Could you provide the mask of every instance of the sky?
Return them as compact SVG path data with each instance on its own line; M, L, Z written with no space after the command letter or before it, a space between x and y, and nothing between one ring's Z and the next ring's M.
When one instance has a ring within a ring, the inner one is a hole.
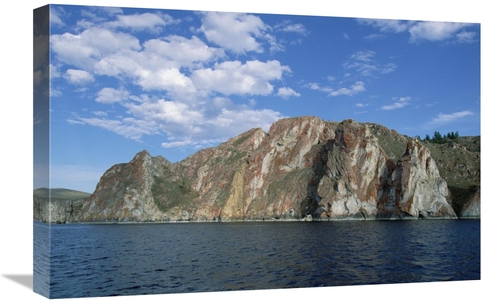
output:
M356 121L379 123L404 135L424 137L438 131L444 134L458 131L460 135L480 135L480 23L441 22L268 14L59 5L52 5L50 11L50 34L47 38L50 62L47 68L34 69L34 84L49 76L50 87L50 186L93 192L101 175L114 164L128 162L139 152L145 149L153 156L161 155L172 162L177 162L203 148L215 146L253 127L260 127L267 131L272 123L282 118L308 115L339 122L351 118ZM43 125L43 117L34 113L34 125ZM34 188L41 187L35 176Z

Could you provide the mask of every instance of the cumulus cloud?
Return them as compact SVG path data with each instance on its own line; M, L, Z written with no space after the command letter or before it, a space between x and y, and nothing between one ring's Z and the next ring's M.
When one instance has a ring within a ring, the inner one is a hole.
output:
M68 69L65 74L64 77L68 82L77 85L84 85L94 81L94 79L92 75L86 71L82 70Z
M411 98L412 97L401 97L399 98L393 98L396 102L392 103L394 104L386 105L381 107L382 110L392 110L402 108L410 104Z
M165 148L196 148L224 141L253 127L267 128L274 122L284 116L279 112L267 109L254 109L256 100L233 102L232 95L275 95L284 98L297 97L301 95L290 87L282 87L276 90L273 82L283 80L284 76L292 70L276 60L263 61L255 60L244 61L232 60L231 55L240 55L250 52L263 52L266 45L270 51L284 50L282 46L272 34L272 29L256 16L245 14L215 13L199 13L203 23L200 28L192 31L195 35L188 37L173 34L143 40L133 35L137 31L160 31L170 24L178 22L165 15L153 14L124 15L122 11L87 10L81 14L88 18L78 22L78 31L52 35L50 48L55 57L53 68L68 70L62 75L72 83L82 85L94 82L93 86L86 89L95 89L95 102L99 103L98 109L82 111L65 120L70 124L86 125L104 129L129 139L141 141L144 137L158 135L166 138L161 145ZM287 23L280 30L304 35L304 25ZM113 106L113 111L106 111L105 105ZM207 42L196 36L205 35Z
M184 66L191 67L198 63L213 61L219 58L225 57L225 53L223 49L215 48L207 46L205 43L195 36L193 36L189 39L181 36L171 35L163 39L153 39L149 40L144 43L144 51L151 54L155 54L163 57L176 63L178 67Z
M120 102L127 99L129 96L129 92L123 88L116 89L107 87L105 87L98 92L98 97L97 95L96 101L100 103L105 103L109 104L111 103Z
M329 97L334 97L342 95L347 95L351 96L359 93L363 91L365 91L364 84L363 82L359 81L352 85L348 88L341 88L333 91L328 94Z
M242 54L251 51L259 53L263 52L262 44L257 40L264 36L267 27L263 21L258 17L250 14L215 12L208 12L203 15L202 22L200 29L208 40L222 47L235 53Z
M120 32L114 32L110 30L101 28L90 28L79 34L74 34L68 33L52 35L50 41L52 50L59 61L66 64L75 66L85 70L91 70L96 61L101 58L119 51L122 52L126 50L140 50L141 47L138 39L128 34Z
M300 97L300 93L298 93L292 89L288 87L282 87L278 89L278 93L276 95L283 98L283 99L287 99L291 97Z
M461 29L466 25L462 23L440 22L419 22L409 28L410 38L410 43L416 43L423 40L435 41L439 41L447 39L453 37L456 32Z
M249 61L243 64L239 61L229 61L217 64L213 68L200 69L193 72L191 78L195 86L200 89L220 92L225 95L238 94L269 95L273 90L273 85L269 82L273 80L278 80L282 78L283 73L292 71L288 66L282 66L279 61L274 60L265 62L255 60Z

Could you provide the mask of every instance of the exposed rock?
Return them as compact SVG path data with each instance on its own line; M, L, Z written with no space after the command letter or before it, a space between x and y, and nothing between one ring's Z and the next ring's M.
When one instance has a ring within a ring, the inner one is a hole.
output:
M326 122L316 117L299 117L279 120L272 125L268 133L260 129L252 129L215 147L202 150L178 163L171 163L161 156L153 157L146 151L139 152L129 163L113 165L102 177L94 192L77 213L73 213L69 220L93 222L210 221L255 220L305 220L441 218L457 218L448 201L449 195L446 181L442 179L428 148L421 144L378 125L366 123L358 123L350 119L342 122ZM383 138L385 144L396 140L406 143L406 151L394 149L388 155L377 138Z
M47 223L54 223L58 224L75 221L74 215L80 213L83 206L86 202L86 198L91 194L81 192L63 189L54 189L50 190L46 188L35 189L33 195L33 219L36 220Z
M406 152L398 163L391 177L392 183L389 197L394 199L394 203L397 207L395 213L404 218L405 216L429 218L444 217L456 218L456 215L447 199L449 195L447 184L445 180L441 178L434 160L430 155L429 149L417 141L409 141L407 147Z
M460 218L480 218L481 211L480 202L480 190L473 195L463 207L459 215Z

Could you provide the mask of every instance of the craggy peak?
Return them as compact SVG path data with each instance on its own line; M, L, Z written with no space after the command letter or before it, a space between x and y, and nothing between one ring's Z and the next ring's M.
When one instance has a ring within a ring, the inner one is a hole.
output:
M278 120L270 128L268 134L259 128L251 129L215 147L201 150L179 162L173 163L161 156L152 157L146 150L140 152L128 163L117 164L105 171L91 196L77 199L52 199L52 208L49 212L48 199L34 195L34 219L46 222L144 222L199 221L207 222L259 220L319 220L355 219L368 220L433 219L449 219L480 217L479 166L480 154L465 147L478 138L468 138L448 144L436 144L407 137L378 124L356 122L351 119L340 122L324 121L316 117L297 117ZM450 162L452 157L458 162Z

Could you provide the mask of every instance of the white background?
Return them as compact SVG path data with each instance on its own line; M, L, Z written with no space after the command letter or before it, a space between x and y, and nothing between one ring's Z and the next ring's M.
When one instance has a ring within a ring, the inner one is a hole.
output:
M497 247L500 238L494 214L498 200L491 192L498 187L494 173L499 166L494 132L498 133L496 124L498 75L499 65L496 56L500 55L497 41L499 34L498 12L494 1L430 1L426 0L414 1L362 0L336 1L310 0L301 2L258 0L240 2L215 0L207 1L184 0L180 1L123 1L101 0L97 1L74 1L56 2L51 4L65 4L200 10L290 14L440 21L456 21L481 23L481 79L482 193L481 248L481 281L427 283L339 287L262 291L251 291L118 297L106 298L60 299L56 302L151 302L180 301L231 302L280 301L302 302L311 300L340 301L338 300L381 302L393 301L408 302L488 302L495 301L494 287L500 280L497 276L499 268L497 258L499 251ZM1 41L0 124L0 187L2 195L0 199L1 236L0 245L0 302L46 302L47 299L33 292L30 285L18 282L11 277L32 275L32 112L32 27L33 9L49 3L41 1L11 1L4 4L1 11Z

